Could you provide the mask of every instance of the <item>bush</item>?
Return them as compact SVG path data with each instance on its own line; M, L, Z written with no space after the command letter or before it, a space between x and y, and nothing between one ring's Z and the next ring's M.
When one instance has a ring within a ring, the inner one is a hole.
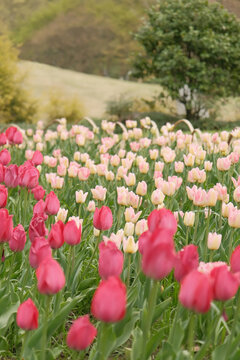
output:
M50 121L61 118L66 118L69 124L77 121L81 119L84 115L85 113L84 106L79 99L75 96L71 97L67 97L59 90L52 90L49 95L49 101L47 105L45 110L47 114L48 121Z
M17 63L18 57L16 49L14 49L10 41L4 36L0 36L0 122L4 122L8 123L13 122L32 122L36 114L37 107L36 102L30 99L28 93L23 89L22 84L23 77L21 75L18 70Z
M132 117L132 113L133 99L130 98L126 95L121 94L118 98L116 98L108 101L107 104L106 113L111 116L109 117L113 120L117 120L122 121Z

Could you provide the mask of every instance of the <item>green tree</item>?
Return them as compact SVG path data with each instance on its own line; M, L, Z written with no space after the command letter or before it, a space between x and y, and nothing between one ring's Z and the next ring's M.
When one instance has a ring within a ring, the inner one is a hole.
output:
M207 0L158 0L156 4L148 10L147 18L137 34L136 38L144 48L143 52L135 56L134 63L134 76L156 81L165 88L171 97L184 105L187 118L191 120L200 118L207 110L209 101L213 101L231 96L240 95L240 23L235 16L229 13L220 5L216 3L209 4Z
M32 121L36 112L36 106L34 102L29 99L27 92L23 89L22 84L22 77L19 73L17 63L18 58L16 50L12 46L11 42L4 36L0 36L0 122L15 122Z

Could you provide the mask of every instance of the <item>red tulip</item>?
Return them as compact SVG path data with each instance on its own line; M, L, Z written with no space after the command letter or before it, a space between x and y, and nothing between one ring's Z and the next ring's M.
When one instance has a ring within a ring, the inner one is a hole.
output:
M44 201L44 200L40 199L42 200L40 200L34 205L33 210L33 215L38 215L44 217L44 221L45 220L49 217L45 214L46 205Z
M13 232L11 237L9 241L9 246L12 251L17 252L22 251L24 248L26 241L26 234L24 229L22 225L20 223L18 226L13 229Z
M60 207L60 203L58 198L54 192L52 190L46 197L45 201L46 207L46 209L45 210L48 215L55 215L57 214Z
M99 274L102 279L106 279L110 276L119 276L122 272L123 268L124 258L123 253L119 250L114 242L110 241L108 241L106 245L103 241L99 245L99 264L98 266Z
M124 283L117 277L112 276L105 280L101 281L93 296L91 307L91 311L95 318L104 322L116 322L121 320L124 318L126 310L126 287Z
M5 134L6 133L0 133L0 146L2 146L6 144L7 142L7 138Z
M209 276L196 270L194 270L184 277L182 281L179 295L179 299L182 305L187 308L195 311L201 313L207 312L210 308L211 302L213 299L213 293L212 284L211 280Z
M170 231L173 235L176 233L177 229L177 222L173 214L170 210L163 208L158 210L153 210L148 217L148 227L151 232L152 232L157 228L165 229Z
M44 198L45 194L45 191L42 186L38 185L32 189L31 192L33 193L34 197L34 199L38 201Z
M0 242L8 242L10 239L12 235L13 230L13 226L12 215L9 215L8 210L4 208L5 209L0 209L0 225L1 223L0 230Z
M17 130L14 134L13 139L13 143L16 144L22 144L23 140L23 136L21 132Z
M22 187L26 187L30 189L31 189L37 186L38 184L39 175L39 171L31 164L32 163L28 161L23 164L24 165L19 166L18 170L19 176L19 185Z
M148 240L151 238L152 233L148 230L146 231L140 235L140 236L138 240L138 249L141 254L143 254L144 250L147 245Z
M32 164L35 166L41 165L43 161L43 157L42 153L38 150L36 150L33 155L32 159L31 160Z
M4 182L5 174L5 165L4 167L1 163L0 166L0 183Z
M80 243L81 239L81 225L79 225L79 228L74 220L70 220L72 221L69 221L65 224L63 233L64 241L70 245L76 245Z
M29 236L31 243L37 237L44 237L46 234L47 236L47 230L45 226L45 218L41 215L35 214L31 220L29 227Z
M56 249L60 248L64 243L63 230L64 232L64 225L62 221L61 220L59 221L53 225L52 224L51 230L48 237L48 241L51 247L51 248Z
M67 345L71 348L80 351L86 349L93 341L97 334L97 329L93 326L89 320L89 316L85 314L85 316L80 317L76 320L73 323L69 330L67 337Z
M5 170L4 181L6 186L9 187L13 188L18 186L19 181L18 176L18 166L16 164L12 164L5 168Z
M38 328L38 319L39 313L38 315L38 310L33 301L30 298L24 302L18 307L16 320L19 327L25 330L33 330Z
M6 206L8 197L8 192L7 188L3 185L0 184L0 208L2 208Z
M113 219L111 210L110 208L106 206L102 206L100 209L96 208L94 213L93 220L93 224L96 229L103 230L107 230L111 228L113 223Z
M223 265L215 268L211 271L210 275L213 280L213 296L215 300L225 301L231 299L237 292L239 285L239 283L236 277L228 270L227 265Z
M11 157L10 152L6 149L4 149L0 151L0 163L5 166L6 165L11 161Z
M61 267L57 261L53 259L49 258L43 261L42 261L36 272L37 279L38 283L38 289L40 293L50 295L58 293L65 285L65 276L63 271Z
M14 136L17 130L18 132L18 129L16 127L12 126L8 128L7 129L5 133L8 140L10 144L13 144L14 142Z
M174 266L175 260L175 255L173 247L171 243L158 241L151 242L151 238L144 250L142 257L142 269L145 275L154 279L160 280L169 274L172 270Z
M33 241L30 248L29 255L29 260L31 267L36 268L38 267L43 260L47 259L52 258L52 253L51 248L47 240L43 237L36 237Z
M182 250L177 253L175 263L175 268L174 275L177 281L181 281L183 277L193 270L198 268L199 262L199 258L198 253L197 246L193 245L187 245L189 246L185 246Z
M232 253L230 261L231 266L231 270L233 273L240 272L240 245L238 245L234 250Z

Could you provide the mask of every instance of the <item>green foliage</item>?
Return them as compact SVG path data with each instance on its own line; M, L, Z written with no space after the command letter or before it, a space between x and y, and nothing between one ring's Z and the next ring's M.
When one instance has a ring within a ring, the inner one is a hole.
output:
M240 94L240 44L239 40L240 32L240 22L217 3L210 4L205 0L158 0L156 5L148 10L148 18L136 36L136 38L143 47L145 51L135 57L135 76L149 79L153 79L167 89L172 98L181 102L185 107L187 118L192 119L198 118L205 113L208 108L212 106L212 100L221 97L235 96Z
M66 118L69 123L75 122L80 120L84 115L84 106L76 96L72 96L71 98L66 98L63 93L59 90L51 91L49 95L49 101L47 105L45 111L46 109L47 116L50 121L61 118Z
M18 71L17 64L17 52L12 46L10 41L6 37L2 36L0 38L0 121L3 122L24 122L22 121L30 122L32 121L36 112L36 104L30 100L28 94L21 86L22 79Z
M113 119L115 118L120 121L125 120L132 116L132 112L133 100L127 96L125 95L120 95L119 97L108 101L107 104L106 113L112 117Z

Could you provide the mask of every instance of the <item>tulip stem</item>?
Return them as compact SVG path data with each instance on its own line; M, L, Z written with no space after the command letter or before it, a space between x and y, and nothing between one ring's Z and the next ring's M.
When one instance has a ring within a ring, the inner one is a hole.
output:
M232 255L233 240L234 228L231 228L230 238L229 245L229 260L230 262L231 253Z
M83 276L87 271L89 267L92 262L93 259L95 255L99 244L101 239L101 229L100 232L96 242L94 250L90 259L85 269L84 268L84 272L81 275L81 279Z
M51 298L48 294L45 301L46 302L45 313L43 326L42 341L42 347L41 360L45 360L46 358L47 339L48 319L50 307Z
M67 259L67 275L66 273L67 285L69 289L70 283L70 279L72 267L72 261L73 247L71 244L70 247Z
M147 319L146 324L143 325L143 339L147 341L149 338L150 337L149 334L152 323L155 307L157 298L158 288L158 281L154 280L153 279L151 286L151 287L148 298L147 311L148 316ZM145 353L145 348L144 350L145 344L144 342L143 345L143 353Z
M190 316L189 324L188 335L188 348L192 358L194 350L193 348L194 346L194 335L195 319L195 314L192 312Z
M208 237L209 231L210 215L210 207L208 207L207 218L206 230L205 237L204 252L203 260L206 262L207 251L208 245Z
M21 353L20 358L21 360L24 359L24 351L27 340L28 339L29 331L25 331L24 336L23 334L23 339Z
M226 359L228 359L230 352L233 339L237 324L239 319L240 305L240 291L238 291L237 298L236 310L235 311L233 323L231 333L229 337L227 348L225 356Z
M222 223L222 214L223 202L222 200L220 207L220 212L219 225L219 229L221 229Z
M196 244L196 239L198 226L199 220L199 209L196 213L196 218L194 231L193 240L193 244Z
M180 312L181 306L179 300L176 308L175 313L175 314L172 326L171 325L169 336L168 343L169 341L170 345L173 340L175 336L175 331L178 319L179 319Z
M187 226L186 237L186 245L188 245L189 231L189 226Z
M127 278L127 284L126 282L127 288L128 288L130 284L130 280L131 268L131 254L127 254L128 267Z
M24 206L23 204L24 208L24 224L26 227L27 223L27 213L28 203L27 205L28 201L28 189L26 188L23 189L24 193Z

